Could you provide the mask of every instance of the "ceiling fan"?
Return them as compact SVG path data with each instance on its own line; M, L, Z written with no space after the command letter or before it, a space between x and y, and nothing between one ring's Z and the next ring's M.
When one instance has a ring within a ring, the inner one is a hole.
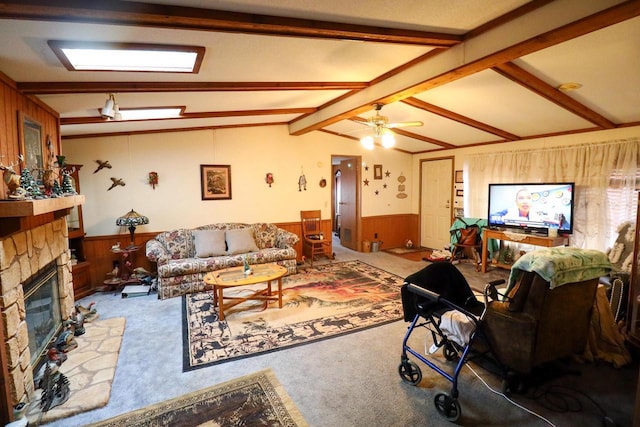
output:
M385 104L376 103L374 105L376 112L376 114L365 121L360 121L358 122L374 128L374 136L366 136L361 139L361 142L364 147L368 149L373 149L375 140L380 140L385 148L391 148L395 143L394 133L389 129L404 127L422 126L423 122L419 121L397 122L390 122L386 116L381 116L380 111Z

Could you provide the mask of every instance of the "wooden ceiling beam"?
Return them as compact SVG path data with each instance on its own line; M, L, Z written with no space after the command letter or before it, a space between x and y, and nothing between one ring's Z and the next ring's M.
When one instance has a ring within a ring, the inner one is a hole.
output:
M576 18L570 2L548 2L538 9L542 11L536 18L539 25L533 25L530 21L524 26L522 21L533 19L526 16L519 16L512 20L502 23L487 33L478 34L459 45L441 51L433 57L358 92L357 95L326 107L311 115L299 118L289 124L290 135L300 135L340 121L340 116L360 114L364 106L377 102L387 103L396 102L499 65L612 25L640 16L640 0L628 0L613 6L598 10L602 6L597 3L586 3L593 13L583 12L583 18ZM484 50L485 40L492 45L492 49ZM553 15L555 19L545 19L545 14ZM495 34L503 33L501 38Z
M89 93L121 93L164 92L210 92L277 91L304 90L360 90L367 87L369 83L361 82L23 82L17 84L17 89L23 93L29 95L58 94Z
M540 96L604 129L612 129L616 127L614 123L598 113L587 107L578 101L513 63L510 62L497 65L492 69L503 76L519 84Z
M423 101L413 97L410 97L401 101L404 103L440 116L460 123L504 138L504 139L513 141L522 139L518 136L510 133L503 130L475 120L465 116L455 113L451 111Z
M211 31L281 36L364 41L370 42L449 47L461 42L462 36L451 34L352 24L306 19L294 18L179 6L109 0L62 0L54 2L47 0L9 0L0 2L0 18L74 22L104 24L142 26L160 28L202 31Z
M318 110L315 108L290 108L286 109L252 110L229 111L209 112L204 112L184 113L177 117L170 118L148 119L138 120L141 121L177 120L190 119L217 118L245 116L283 115L292 114L308 114ZM90 117L67 117L59 119L61 125L83 124L106 123L122 123L122 121L108 120L102 118L98 116L92 116ZM139 121L137 120L128 120L131 121Z

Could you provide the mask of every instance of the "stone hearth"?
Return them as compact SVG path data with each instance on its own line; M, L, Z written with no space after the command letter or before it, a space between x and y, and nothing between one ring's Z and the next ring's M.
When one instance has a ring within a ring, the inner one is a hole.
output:
M30 363L31 355L29 350L23 287L25 282L52 261L57 265L60 304L63 320L68 319L74 308L74 298L66 219L63 217L43 225L24 231L20 231L4 237L0 241L0 313L3 321L5 341L4 343L9 373L8 381L13 405L21 401L31 401L34 395L33 369Z

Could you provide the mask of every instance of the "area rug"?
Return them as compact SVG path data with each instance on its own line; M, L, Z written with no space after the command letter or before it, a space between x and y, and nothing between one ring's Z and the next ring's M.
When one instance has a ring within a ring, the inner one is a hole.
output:
M27 415L30 427L40 425L105 406L109 400L113 381L126 322L125 318L99 319L85 325L85 334L75 337L78 347L67 353L68 359L60 366L60 371L69 379L70 393L69 399L64 403L51 409L44 413L40 411L40 399L41 389L37 390L28 410Z
M425 258L429 257L432 251L433 250L425 247L411 248L404 248L393 248L385 250L385 252L406 259L413 261L421 261Z
M272 371L268 369L185 395L90 425L92 427L183 426L263 426L302 427L308 425Z
M283 277L283 308L279 309L276 303L271 303L267 309L260 303L245 303L225 312L225 321L219 321L217 309L213 305L212 292L206 292L184 295L183 300L183 319L184 371L298 345L306 344L373 327L401 319L403 315L400 297L401 277L359 261L350 261L313 266L302 273Z

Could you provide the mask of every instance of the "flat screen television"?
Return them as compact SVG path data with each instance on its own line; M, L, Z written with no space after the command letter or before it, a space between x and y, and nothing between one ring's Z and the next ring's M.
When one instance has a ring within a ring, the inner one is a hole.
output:
M511 183L489 184L488 207L488 224L490 228L507 229L513 229L527 233L540 234L546 235L549 228L557 228L559 234L573 234L573 214L575 190L575 184L570 182L562 183Z

